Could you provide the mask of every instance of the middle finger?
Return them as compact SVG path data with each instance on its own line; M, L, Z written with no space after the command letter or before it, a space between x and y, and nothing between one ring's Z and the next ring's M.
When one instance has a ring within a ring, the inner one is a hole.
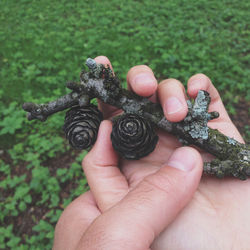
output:
M188 110L186 99L187 99L184 86L178 80L174 79L168 79L163 81L159 84L158 91L158 96L165 115L166 119L172 122L178 122L184 119L187 114Z

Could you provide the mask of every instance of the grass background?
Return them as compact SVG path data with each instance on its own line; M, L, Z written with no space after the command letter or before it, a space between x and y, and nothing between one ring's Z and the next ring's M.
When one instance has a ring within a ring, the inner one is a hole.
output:
M249 14L250 2L246 0L209 0L157 0L153 1L109 0L62 1L0 0L0 150L0 249L51 249L54 226L62 211L74 198L87 190L86 181L82 173L80 163L86 152L78 153L71 151L63 137L62 128L64 117L64 112L54 115L44 123L37 121L28 122L21 108L22 102L29 101L41 103L49 101L68 92L65 88L65 82L69 80L77 80L87 58L105 54L111 61L117 75L125 82L126 74L129 68L137 64L145 64L150 66L158 78L177 78L185 84L188 78L195 73L201 72L209 76L222 95L231 114L235 112L234 105L243 98L246 102L250 100L249 75L250 43ZM245 130L250 128L246 123Z

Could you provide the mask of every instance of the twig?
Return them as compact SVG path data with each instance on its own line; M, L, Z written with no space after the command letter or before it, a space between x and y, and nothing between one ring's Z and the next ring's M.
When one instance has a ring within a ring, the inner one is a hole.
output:
M81 73L80 79L80 83L72 82L66 84L73 92L47 104L41 104L25 103L23 107L28 112L28 119L34 119L45 120L48 116L54 113L71 107L78 104L82 106L87 105L92 98L98 98L104 102L120 109L127 113L133 113L138 114L148 119L156 126L164 130L177 136L180 140L186 144L190 144L195 145L219 158L209 163L204 163L204 173L215 175L218 177L233 176L243 180L250 176L250 145L242 144L231 138L224 135L217 130L209 128L207 124L209 120L215 119L220 115L216 112L208 113L208 108L210 101L209 93L200 90L193 104L188 100L188 113L186 117L183 121L176 123L169 122L165 117L160 104L152 103L149 99L141 97L125 89L121 88L119 81L113 74L110 68L106 68L101 64L96 64L93 59L88 59L86 63L90 71Z

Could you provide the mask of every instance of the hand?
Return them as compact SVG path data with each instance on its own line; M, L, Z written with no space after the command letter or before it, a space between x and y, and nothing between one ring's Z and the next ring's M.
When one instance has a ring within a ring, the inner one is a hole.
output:
M63 213L56 228L54 249L74 249L77 245L83 249L91 249L89 243L94 250L101 246L105 249L148 249L151 244L151 249L230 249L235 245L239 249L248 249L250 226L245 222L250 220L249 211L250 205L246 198L250 195L250 185L248 180L244 182L229 178L221 181L211 177L203 177L196 192L194 193L199 181L201 173L201 160L198 152L189 147L179 148L181 146L176 138L164 132L159 131L160 140L154 152L139 161L132 161L120 160L112 148L110 140L111 125L109 121L104 121L101 125L96 144L83 161L84 170L90 186L91 191L84 194L74 201ZM149 96L154 101L159 100L163 108L167 119L171 121L179 121L183 119L187 112L185 91L181 83L173 79L164 80L158 87L152 71L146 66L136 66L129 71L127 77L129 89L143 96ZM243 141L227 114L217 91L206 76L199 74L189 78L187 91L190 97L195 97L200 89L207 90L211 97L210 111L216 111L220 112L220 118L210 122L209 126L217 129L241 142ZM105 117L109 117L120 112L105 104L101 104ZM108 58L98 57L96 61L109 64ZM210 160L212 156L201 151L204 160ZM179 106L176 101L176 97L179 101Z

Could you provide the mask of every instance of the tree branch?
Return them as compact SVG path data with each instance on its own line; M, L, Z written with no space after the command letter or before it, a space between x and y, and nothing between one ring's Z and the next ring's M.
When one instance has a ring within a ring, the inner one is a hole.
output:
M28 120L30 120L37 119L41 121L46 121L47 117L55 113L69 108L76 105L83 106L87 105L89 102L89 96L85 94L74 92L72 92L57 99L57 100L50 102L46 104L37 104L29 102L23 104L23 109L28 112L27 115Z
M224 135L217 130L209 128L207 124L209 120L215 119L220 115L216 112L208 113L208 108L210 101L209 93L200 90L193 104L190 100L187 101L188 107L188 113L186 117L183 121L176 123L172 123L166 119L160 104L153 103L148 99L137 95L125 89L121 88L119 81L113 74L110 68L106 68L101 64L96 64L93 59L88 59L86 62L90 72L82 72L80 76L80 83L72 82L68 83L67 87L73 90L73 92L54 101L47 104L40 104L26 103L22 106L28 112L28 119L38 119L43 121L50 115L54 113L78 104L82 106L87 105L90 98L97 98L106 103L121 109L126 113L139 114L152 122L156 126L166 131L175 135L185 144L190 144L195 145L219 158L209 163L204 163L204 173L215 175L218 177L233 176L242 179L246 179L250 174L250 149L249 145L242 144L231 138Z

